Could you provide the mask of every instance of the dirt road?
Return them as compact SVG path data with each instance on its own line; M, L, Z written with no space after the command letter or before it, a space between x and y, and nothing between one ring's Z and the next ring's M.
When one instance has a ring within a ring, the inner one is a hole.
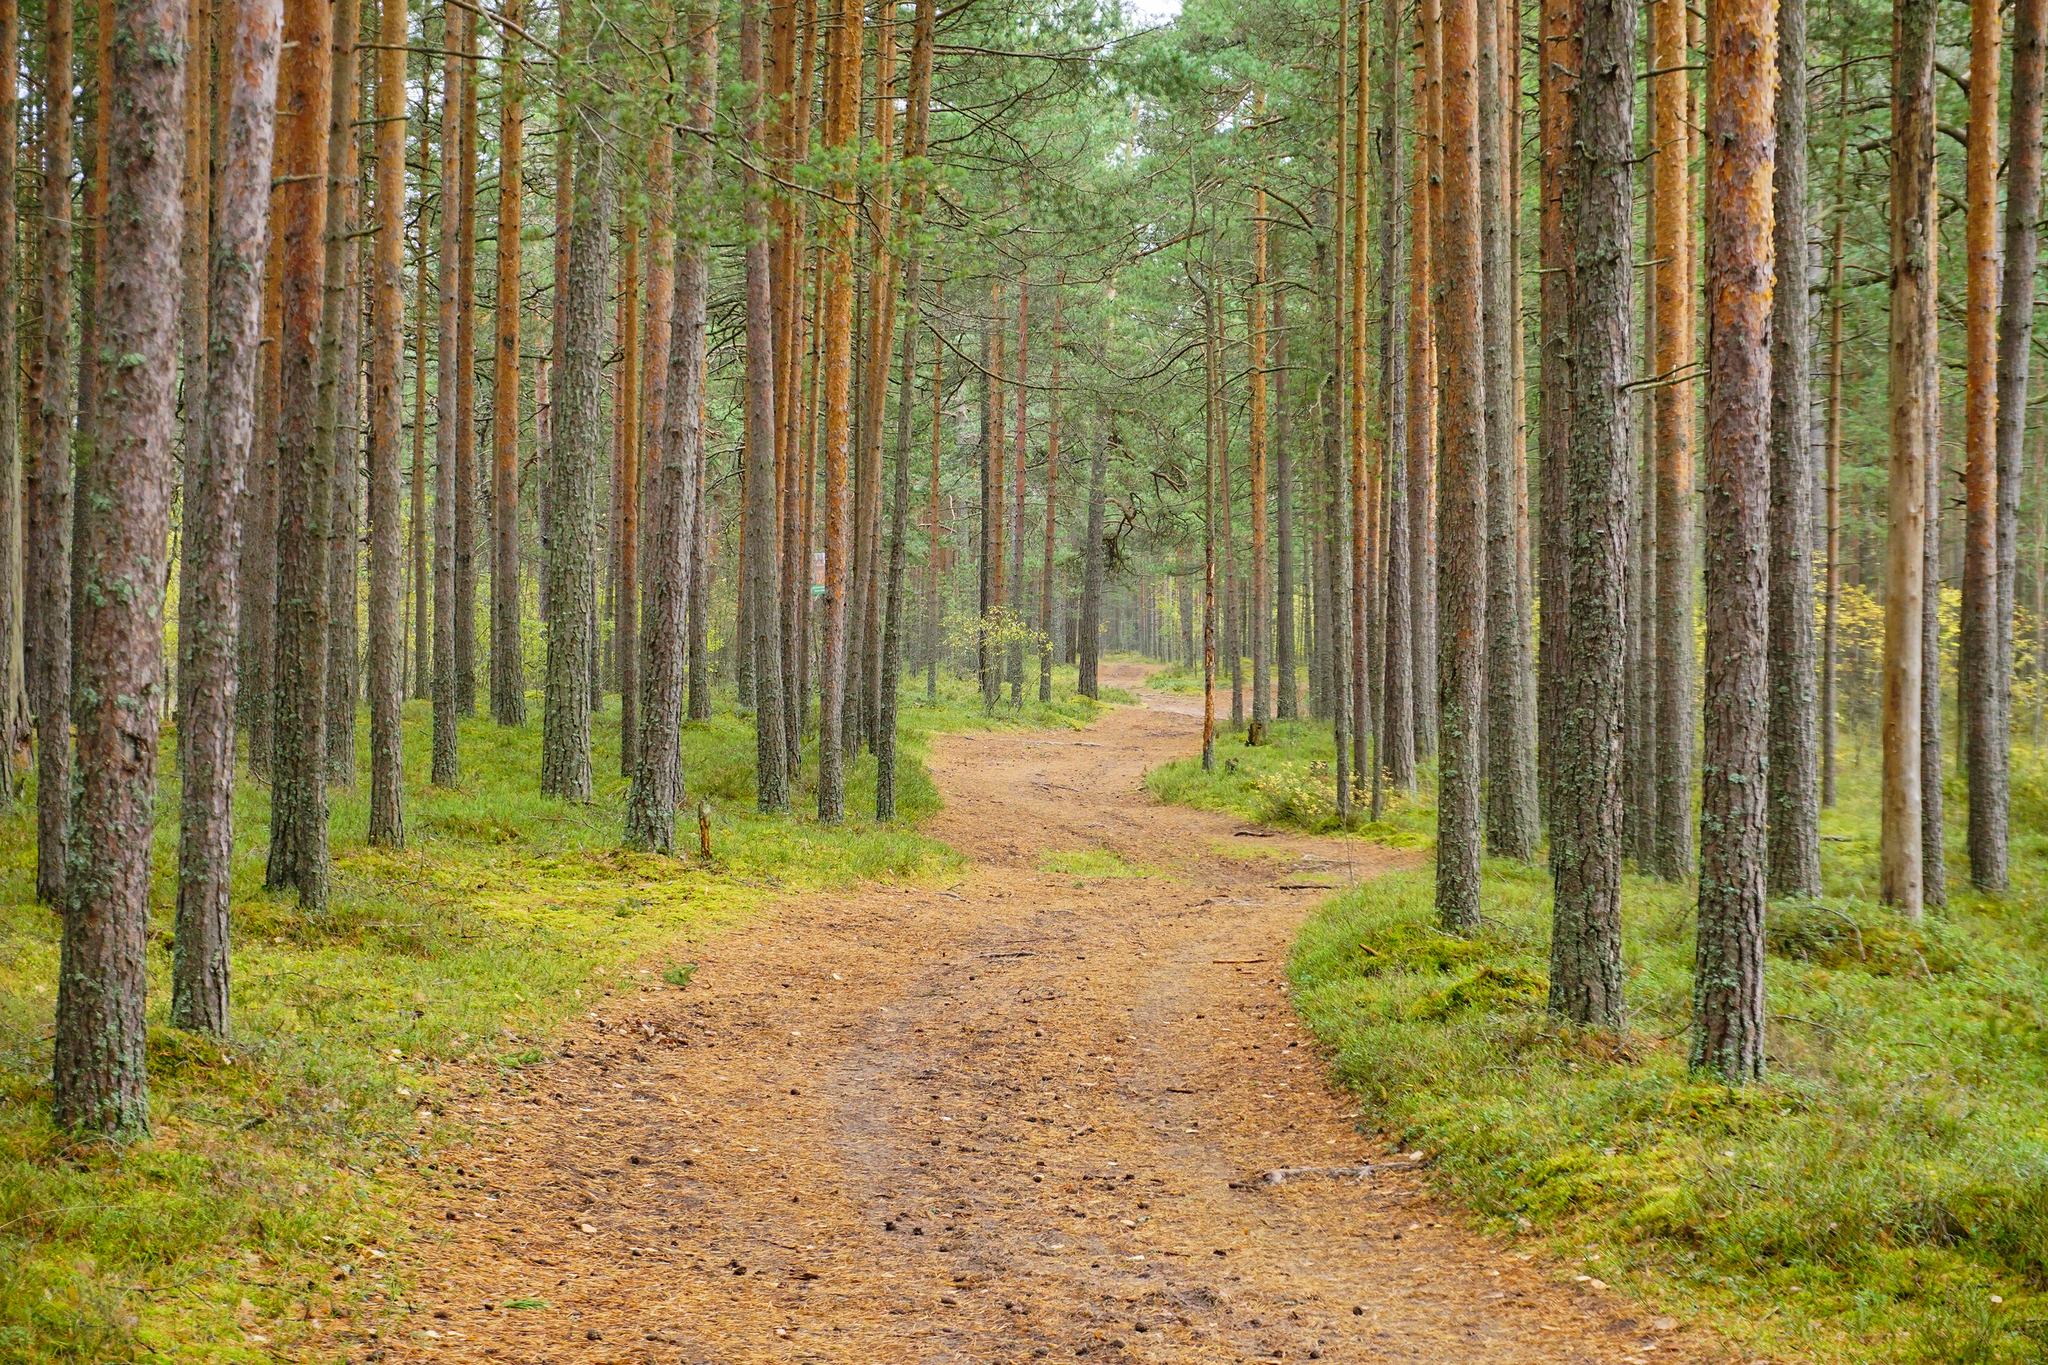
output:
M1296 926L1327 885L1378 873L1406 856L1306 837L1240 838L1231 819L1153 803L1139 789L1145 768L1192 751L1195 721L1156 696L1081 733L966 735L940 744L933 768L948 805L931 830L972 858L972 869L946 889L868 890L786 904L758 927L713 940L689 988L621 990L545 1064L466 1115L485 1136L426 1172L416 1295L352 1346L355 1359L697 1365L803 1362L1248 1361L1613 1362L1696 1358L1672 1324L1466 1231L1408 1169L1264 1186L1266 1170L1386 1160L1362 1139L1287 1006L1282 965ZM1098 849L1147 874L1091 878L1046 869Z

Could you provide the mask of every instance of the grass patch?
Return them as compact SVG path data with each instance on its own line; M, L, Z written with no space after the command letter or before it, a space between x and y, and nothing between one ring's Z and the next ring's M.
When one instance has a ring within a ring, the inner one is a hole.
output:
M1371 820L1366 796L1355 800L1350 830L1341 830L1337 819L1332 730L1328 724L1306 720L1272 722L1267 745L1251 747L1219 726L1215 770L1204 772L1198 755L1165 763L1146 773L1146 788L1164 802L1229 813L1247 821L1324 833L1350 833L1379 844L1398 847L1433 847L1435 826L1432 765L1423 765L1417 793L1385 791L1380 820Z
M1752 1351L1850 1361L2041 1362L2048 1347L2048 927L2048 822L2021 823L2022 808L2048 817L2048 769L2037 759L2015 769L2015 892L1994 901L1951 886L1951 908L1909 926L1876 904L1874 774L1859 775L1824 821L1826 898L1773 906L1768 927L1769 1082L1737 1091L1698 1080L1684 1065L1692 987L1693 901L1690 890L1630 877L1623 894L1630 1025L1618 1038L1562 1030L1545 1014L1550 886L1542 869L1490 861L1485 872L1483 933L1467 941L1435 929L1431 870L1393 874L1332 899L1306 926L1289 967L1297 1004L1372 1121L1399 1145L1432 1151L1441 1182L1505 1232L1535 1235L1585 1271L1709 1319ZM1964 867L1959 823L1951 829L1950 870Z
M329 912L313 918L262 891L268 789L245 776L238 792L233 898L236 974L232 1040L224 1044L165 1028L176 849L174 742L164 740L149 955L152 1134L126 1152L69 1152L46 1117L59 924L33 897L33 805L0 819L0 1362L268 1361L305 1332L305 1318L358 1315L401 1292L387 1252L406 1237L396 1171L467 1135L460 1108L491 1077L545 1060L564 1017L613 995L687 986L691 942L751 917L775 893L921 876L953 862L949 851L914 832L939 799L919 756L933 731L987 724L1082 724L1099 709L1081 697L983 719L967 685L949 679L937 706L907 706L897 826L873 823L874 759L849 765L848 821L839 828L754 814L752 721L728 711L686 726L682 741L689 799L711 802L715 854L671 860L619 850L627 782L619 774L616 700L595 720L596 797L579 805L537 795L539 722L506 731L482 719L463 725L461 788L428 788L430 721L424 702L406 707L406 849L364 847L366 788L333 792L335 891ZM813 755L795 804L815 810Z
M1088 879L1121 878L1138 878L1156 875L1156 870L1145 865L1128 862L1107 848L1063 851L1047 851L1039 860L1040 870L1052 874Z

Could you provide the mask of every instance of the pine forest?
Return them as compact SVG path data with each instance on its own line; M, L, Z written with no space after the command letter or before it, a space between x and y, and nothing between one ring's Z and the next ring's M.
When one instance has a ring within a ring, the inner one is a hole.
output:
M356 0L0 0L0 539L0 1362L477 1360L531 1365L950 1359L2028 1362L2048 1338L2048 335L2038 338L2047 0Z

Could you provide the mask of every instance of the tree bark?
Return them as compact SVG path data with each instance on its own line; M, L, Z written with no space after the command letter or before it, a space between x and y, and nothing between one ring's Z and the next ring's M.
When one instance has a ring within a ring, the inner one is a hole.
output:
M206 422L198 446L186 450L180 602L180 849L170 1019L173 1026L220 1036L230 1029L229 915L233 835L234 733L242 487L253 434L253 414L282 21L280 0L233 0L220 59L226 87L217 212L212 231Z
M17 377L0 386L0 757L0 814L13 810L17 797L15 778L19 756L29 741L32 722L26 683L26 581L23 542L25 480L20 376L22 369L18 188L20 130L18 85L0 82L0 188L0 273L0 374ZM19 70L21 22L17 0L0 0L0 69Z
M139 1135L147 1126L144 996L156 752L162 715L164 562L173 490L173 402L178 343L177 289L178 234L140 230L143 224L177 222L182 174L185 6L181 0L128 0L117 13L114 76L121 92L106 123L107 212L131 229L112 234L100 262L102 288L96 336L119 361L107 367L97 409L99 440L80 492L77 733L80 779L73 795L74 848L67 881L54 1050L54 1117L58 1128L119 1138Z
M1476 97L1477 11L1475 0L1445 0L1442 9L1443 84L1441 133L1444 141L1442 267L1437 280L1441 344L1443 429L1439 471L1439 567L1439 775L1436 909L1444 928L1468 934L1479 928L1481 729L1483 722L1487 564L1482 555L1487 483L1480 296L1469 284L1481 278L1479 158Z
M1805 0L1779 0L1773 247L1776 271L1771 320L1769 641L1767 646L1769 757L1766 767L1768 827L1767 888L1774 895L1812 897L1820 894L1817 710L1813 629L1812 422L1809 348L1811 339L1807 262L1807 30Z
M1382 773L1389 783L1412 794L1415 787L1411 645L1412 639L1407 475L1409 335L1407 321L1408 297L1402 290L1400 238L1406 227L1397 112L1402 21L1399 0L1389 0L1385 15L1381 87L1385 93L1386 114L1377 132L1380 177L1385 208L1379 229L1381 334L1379 403L1385 514L1382 520L1383 622L1379 770L1375 775L1376 794Z
M246 759L253 774L269 778L273 762L277 603L279 483L283 236L273 221L266 261L257 417L243 527L241 678L238 691L241 727L246 731Z
M1204 348L1204 475L1203 531L1204 577L1203 602L1203 698L1202 765L1205 772L1215 771L1216 709L1215 701L1218 630L1217 598L1218 486L1218 464L1221 457L1219 344L1214 292L1208 285L1200 285L1203 302ZM1343 747L1340 741L1338 749L1341 758ZM1091 520L1097 515L1091 506Z
M1104 524L1107 445L1115 438L1113 420L1108 433L1091 442L1089 483L1083 548L1083 586L1078 628L1077 691L1094 701L1099 698L1099 664L1102 602L1104 582Z
M520 302L522 275L521 243L523 184L524 83L517 35L508 28L502 39L506 58L501 94L492 433L491 705L494 719L502 726L522 726L526 719L519 575L520 379ZM511 24L521 23L520 0L506 0L505 13Z
M1347 338L1349 425L1348 521L1349 527L1347 658L1353 785L1362 789L1377 768L1367 749L1377 724L1372 699L1378 680L1371 653L1374 619L1372 517L1376 506L1369 478L1367 398L1367 252L1369 209L1367 153L1370 105L1370 3L1360 0L1357 17L1349 208L1351 227L1348 286L1350 322Z
M1587 0L1576 17L1572 85L1552 94L1570 101L1568 110L1547 109L1545 157L1560 198L1548 226L1557 236L1547 245L1571 250L1566 281L1546 302L1567 301L1570 340L1544 353L1569 357L1567 375L1546 376L1546 399L1569 377L1569 431L1550 433L1567 443L1549 452L1563 467L1548 467L1559 502L1544 507L1545 519L1562 522L1565 533L1552 539L1552 582L1563 589L1551 698L1557 727L1549 799L1554 895L1549 1010L1581 1027L1614 1031L1624 1023L1620 911L1622 844L1622 702L1627 632L1624 606L1633 466L1631 456L1633 141L1637 0ZM1565 127L1574 131L1569 148L1553 148L1547 140Z
M1267 278L1268 252L1267 205L1263 183L1255 184L1252 201L1252 276L1247 307L1249 358L1249 474L1251 509L1251 586L1250 621L1252 672L1252 720L1262 733L1272 716L1267 642L1271 610L1267 566L1270 553L1268 518L1268 393ZM1263 96L1255 95L1255 117L1264 114Z
M1407 484L1409 493L1410 607L1414 750L1420 759L1437 751L1437 608L1435 590L1437 567L1435 486L1438 437L1438 380L1437 325L1434 312L1436 257L1431 159L1440 154L1438 84L1429 53L1436 43L1438 0L1422 0L1418 19L1423 52L1414 76L1416 134L1412 170L1415 188L1411 213L1410 344Z
M1772 475L1773 176L1777 123L1772 95L1782 73L1795 89L1804 90L1804 46L1782 67L1777 54L1777 6L1770 0L1724 0L1716 9L1711 42L1706 219L1709 252L1708 409L1705 510L1706 671L1699 891L1691 1065L1734 1085L1762 1079L1765 1058L1764 931L1768 850L1766 777L1771 758L1768 677ZM1804 213L1789 233L1799 246L1785 269L1801 272L1793 289L1804 296ZM1796 433L1803 444L1809 420L1802 391ZM1803 327L1789 342L1803 352L1808 340ZM1810 612L1810 585L1797 607Z
M449 45L463 54L456 186L458 215L456 338L453 353L456 416L453 527L453 644L456 714L463 719L476 714L475 624L477 589L476 519L477 495L475 408L476 219L478 143L477 17L464 12L459 43Z
M1654 71L1651 94L1656 216L1652 252L1658 335L1655 341L1657 477L1655 724L1657 740L1657 831L1652 871L1666 880L1683 880L1693 869L1692 835L1694 640L1693 585L1696 561L1693 502L1692 389L1687 372L1693 361L1692 243L1688 213L1686 13L1681 0L1654 0L1651 62Z
M1039 701L1049 705L1052 700L1052 683L1058 484L1061 431L1061 384L1063 333L1064 266L1055 273L1051 336L1051 360L1048 393L1048 425L1046 455L1044 539L1039 620Z
M25 575L34 582L35 602L30 684L37 748L37 843L36 894L41 901L61 907L65 902L65 867L72 780L71 696L73 468L74 387L71 175L74 95L71 79L48 80L42 124L43 174L41 257L43 368L41 387L41 436L29 482ZM45 0L43 56L47 73L67 73L73 69L73 8L71 0Z
M744 512L745 578L750 636L744 647L751 650L754 678L757 807L764 812L787 811L789 803L783 685L783 657L775 448L777 427L775 361L769 245L765 209L758 173L750 168L759 161L762 138L763 0L740 0L740 77L751 93L741 111L741 139L748 152L747 190L743 202L745 240L746 456Z
M328 665L325 744L326 778L331 785L349 787L356 783L356 719L361 680L359 619L360 609L362 516L361 385L361 281L353 232L360 177L359 134L353 125L345 130L348 139L343 180L330 186L330 197L343 196L343 214L339 240L330 239L329 251L340 255L342 281L337 328L332 523L328 588Z
M1513 335L1501 81L1500 0L1481 0L1477 25L1482 315L1483 340L1482 393L1486 463L1485 543L1486 563L1486 840L1489 853L1525 862L1534 858L1538 836L1534 760L1533 710L1521 700L1529 682L1527 648L1519 633L1514 401L1512 371Z
M21 427L21 386L18 380L0 386L0 756L0 813L13 810L17 797L15 781L19 756L30 741L32 720L26 684L26 581L23 548L25 464ZM18 206L19 94L14 84L0 88L0 186L9 187L0 194L0 374L19 377L23 369L20 330L21 304L18 252ZM17 0L0 0L0 64L11 70L19 68L21 22Z
M460 373L465 363L460 344L462 226L461 211L461 128L464 105L463 87L471 78L460 56L466 42L461 31L471 20L465 11L444 3L446 54L443 78L440 142L440 224L436 271L438 309L433 523L432 726L431 782L436 786L454 788L459 782L460 658L458 654L457 523L460 499Z
M716 7L705 3L685 15L688 62L684 76L686 129L683 163L676 187L677 252L661 438L649 488L651 571L642 623L641 734L628 802L625 841L629 848L672 854L675 818L685 785L678 747L685 700L686 616L691 594L691 565L699 550L694 537L704 445L703 409L710 255L702 224L713 186L709 136L714 126L718 33Z
M1848 146L1846 122L1838 142L1835 197L1835 221L1831 250L1829 384L1825 486L1825 578L1820 678L1820 775L1822 807L1833 808L1836 798L1837 757L1838 625L1842 574L1841 553L1841 461L1843 445L1843 353L1845 238L1847 221L1846 174ZM1840 105L1846 110L1848 73L1846 66L1839 75ZM2031 291L2031 278L2024 287Z
M1285 303L1287 288L1273 289L1269 313L1272 338L1272 397L1274 420L1272 448L1275 502L1275 592L1277 609L1273 615L1276 684L1275 717L1281 720L1297 719L1300 713L1297 637L1298 584L1296 570L1295 480L1291 446L1291 425L1286 383L1289 352ZM1284 274L1284 266L1274 261L1268 265L1275 274Z
M353 28L337 32L330 11L288 8L279 89L280 127L273 215L280 241L281 289L276 616L270 842L264 882L269 890L292 889L309 912L325 909L328 877L325 754L326 663L333 470L332 388L324 383L323 339L329 321L328 292L341 286L339 253L329 267L329 187L345 167L347 122L342 127L343 146L335 148L333 112L348 102L337 97L338 67L353 72ZM346 59L336 50L340 41L349 43Z
M1891 307L1889 349L1890 452L1888 482L1880 868L1882 898L1909 918L1918 919L1923 905L1921 751L1923 544L1927 511L1925 502L1930 346L1936 303L1932 279L1935 200L1933 74L1936 10L1933 0L1896 0L1894 13L1893 142L1891 198Z
M1998 537L1999 505L1997 433L1999 398L1996 376L1999 312L1998 163L1997 131L2002 20L1997 0L1973 2L1969 142L1966 158L1966 286L1965 507L1957 696L1968 792L1968 844L1972 884L2001 891L2007 885L2007 752L2000 729L2004 711L2000 651Z
M612 646L620 695L620 745L621 775L630 778L637 766L639 682L638 618L641 468L639 397L641 264L639 224L628 220L618 300L622 319L613 409L616 455L614 474L611 530L614 549L613 626Z
M843 821L845 812L844 723L847 677L847 560L851 550L847 482L851 437L851 375L854 277L855 185L844 172L830 182L830 203L822 215L823 295L820 360L825 452L825 585L818 793L820 821L831 825ZM841 156L855 139L859 121L862 11L855 0L837 0L836 22L829 28L823 146Z
M2033 291L2038 256L2045 23L2048 7L2042 0L2019 0L2014 9L2011 109L1997 365L1995 602L1993 608L1994 656L1990 668L1999 708L1982 758L1972 749L1969 761L1972 881L1982 889L1999 893L2009 888L2010 757L2014 660L2014 612L2018 566L2018 525L2033 324Z
M1539 69L1540 193L1539 218L1541 406L1538 436L1542 517L1537 549L1542 610L1538 644L1540 689L1539 764L1546 810L1561 811L1555 780L1565 760L1558 747L1564 723L1564 690L1575 678L1566 649L1571 611L1569 518L1561 514L1571 500L1574 415L1571 405L1579 385L1573 289L1577 223L1564 202L1577 164L1572 160L1578 104L1574 90L1581 67L1581 7L1578 0L1542 0ZM1565 798L1569 811L1552 819L1577 819L1581 809ZM1661 11L1666 0L1648 0Z
M1936 907L1946 906L1944 775L1940 665L1941 655L1940 587L1942 576L1941 552L1942 404L1938 333L1930 333L1926 348L1931 361L1926 371L1928 433L1924 465L1925 479L1922 563L1923 598L1920 621L1922 669L1920 751L1922 807L1922 879L1924 904ZM1939 306L1938 283L1930 286ZM1938 256L1932 269L1938 275Z
M402 804L402 721L404 641L399 452L403 436L404 266L407 0L382 0L375 134L376 232L371 287L370 419L368 501L369 543L368 653L369 657L370 783L367 841L373 846L402 847L404 840Z
M616 202L604 103L612 92L599 79L593 91L571 105L576 129L573 209L564 296L564 364L554 400L559 410L550 478L551 537L547 564L549 608L546 691L544 696L541 792L577 801L589 800L592 789L589 668L594 648L598 478L607 440L601 410L604 359L609 348L606 323L609 259ZM602 73L610 53L609 27L599 24L585 57L590 72Z
M425 381L430 290L428 266L432 254L427 248L427 217L420 214L415 299L414 347L414 416L412 449L409 547L413 601L412 697L425 700L431 696L431 594L429 574L428 526L431 516L427 493L426 448L428 386ZM422 181L425 177L426 134L423 124L421 135ZM423 109L431 103L431 90L422 102ZM546 520L543 506L542 535L546 538Z

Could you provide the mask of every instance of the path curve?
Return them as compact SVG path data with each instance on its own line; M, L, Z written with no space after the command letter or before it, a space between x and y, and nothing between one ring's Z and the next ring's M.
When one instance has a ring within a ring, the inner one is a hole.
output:
M1409 1169L1264 1187L1265 1170L1378 1162L1286 1004L1282 966L1298 924L1327 886L1403 864L1413 855L1309 836L1239 837L1230 818L1152 802L1140 789L1145 768L1188 753L1200 729L1179 698L1152 697L1081 732L972 734L940 740L931 766L947 805L927 828L972 858L971 870L945 889L868 889L791 900L754 927L711 940L687 991L649 989L613 998L566 1039L559 1055L473 1107L480 1138L424 1172L414 1295L353 1358L563 1365L1027 1362L1039 1359L1185 1364L1250 1360L1640 1363L1694 1358L1685 1336L1589 1283L1574 1282L1466 1230ZM1151 874L1091 880L1044 870L1047 854L1103 849ZM1121 665L1104 681L1136 688L1144 671Z

